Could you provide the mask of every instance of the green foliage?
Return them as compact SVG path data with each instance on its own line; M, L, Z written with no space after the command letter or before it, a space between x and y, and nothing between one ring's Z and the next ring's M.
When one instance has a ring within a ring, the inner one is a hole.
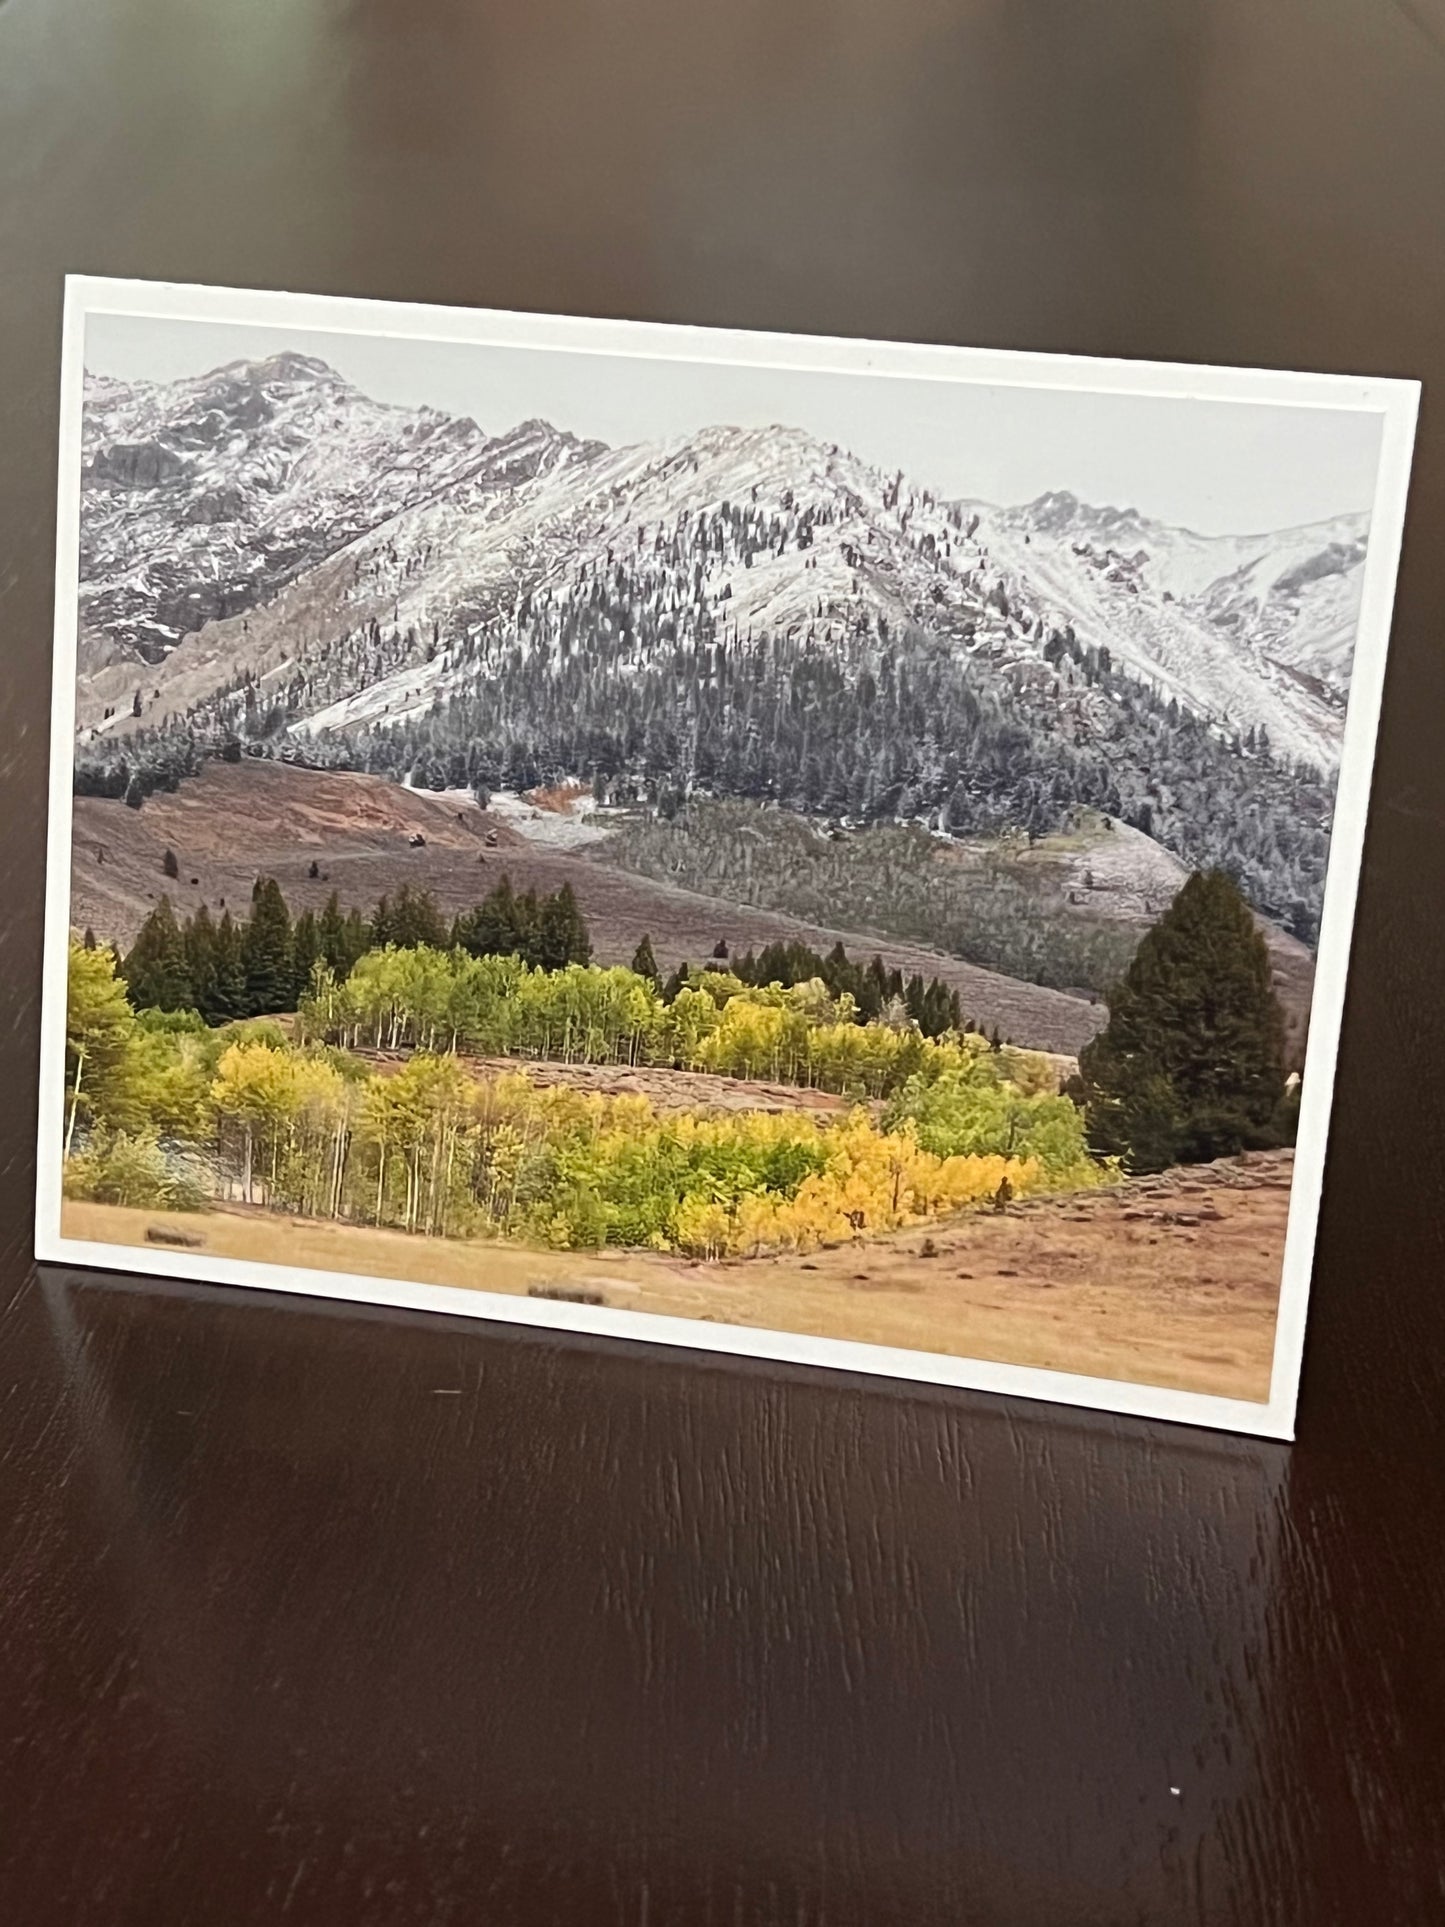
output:
M225 1037L228 1045L234 1043L261 1045L269 1049L279 1050L285 1048L289 1042L286 1030L270 1018L257 1017L227 1027Z
M389 949L367 953L344 981L322 968L297 1014L302 1036L354 1048L471 1052L603 1064L656 1065L747 1078L767 1078L859 1097L886 1097L919 1071L980 1066L979 1075L1028 1090L1051 1081L1051 1061L1033 1052L991 1052L981 1036L951 1033L929 1039L900 1006L875 1023L862 1023L849 992L834 997L816 976L796 985L750 985L723 969L696 970L659 992L654 982L632 970L572 964L554 972L531 967L515 956L471 957L467 952Z
M223 1023L244 1016L246 1008L246 979L242 932L226 909L216 927L214 950L214 973L210 1007L202 1011L208 1022Z
M313 912L307 910L297 917L292 928L291 959L291 997L287 1007L292 1009L310 987L313 968L322 955L318 922Z
M1081 1053L1077 1093L1087 1110L1090 1143L1100 1153L1120 1156L1132 1171L1155 1171L1177 1162L1201 1161L1284 1142L1283 1018L1271 984L1268 950L1236 885L1218 871L1191 876L1163 917L1143 939L1128 972L1109 997L1110 1023Z
M337 893L333 890L317 922L317 940L320 957L338 977L346 975L368 946L367 933L359 912L353 911L349 917L342 914Z
M245 981L244 1014L251 1015L288 1009L293 989L290 916L276 879L259 879L253 891L251 914L243 932L241 950Z
M79 1128L120 1128L141 1122L136 1056L137 1022L123 982L117 977L115 956L108 949L90 950L72 940L69 948L65 1080L67 1096L66 1139L69 1145Z
M1076 1186L1098 1182L1098 1171L1089 1157L1080 1110L1067 1097L1050 1093L1026 1094L1010 1081L990 1074L991 1055L962 1067L945 1068L937 1074L915 1073L895 1095L884 1114L884 1128L895 1132L911 1124L920 1146L941 1157L997 1152L1036 1161L1054 1182Z
M650 940L650 935L644 934L636 949L630 967L634 975L638 976L655 989L661 991L662 979Z
M433 895L425 890L414 890L404 883L393 899L383 895L371 919L370 938L372 947L381 948L390 945L407 948L424 945L436 948L446 947L448 939L447 930Z
M204 1019L196 1009L170 1010L147 1008L136 1013L136 1031L143 1036L153 1036L206 1038L211 1034Z
M219 975L220 962L216 926L204 902L186 923L183 934L183 950L190 994L189 1001L205 1021L214 1022L234 1012L222 1011Z
M196 1176L165 1154L153 1131L146 1130L133 1135L122 1132L97 1135L67 1159L62 1186L66 1197L135 1208L177 1211L198 1211L206 1201L205 1189Z
M474 957L515 956L538 969L555 970L590 961L592 949L589 932L570 884L563 884L557 892L538 900L533 890L516 895L506 874L475 909L460 916L453 925L450 941Z
M175 918L169 898L163 895L155 909L146 918L122 967L131 1002L137 1008L181 1009L195 1003L182 933Z
M608 840L608 860L652 878L820 923L873 929L903 941L927 945L1020 980L1061 988L1105 990L1126 968L1137 933L1068 903L1063 872L1046 848L1031 856L1026 838L1004 838L984 853L961 852L914 824L879 825L828 838L802 817L745 803L696 799L670 818L659 814L630 823Z
M572 965L586 965L591 959L591 944L586 924L580 912L571 884L563 883L559 890L544 900L538 913L534 962L544 970L557 971Z
M840 940L825 957L801 941L772 942L756 955L751 951L731 964L732 973L745 983L760 986L775 984L787 986L820 981L834 998L849 997L856 1008L860 1023L886 1017L895 1024L906 1018L916 1024L924 1035L935 1037L966 1027L957 994L936 977L925 984L920 974L906 984L899 970L887 968L877 954L866 967L851 960Z
M1077 1114L1066 1100L1042 1091L1046 1061L965 1038L928 1041L915 1028L856 1024L846 996L834 1001L820 982L757 989L722 971L697 972L669 1006L640 974L573 964L551 973L510 958L391 948L368 954L344 982L319 961L295 1042L272 1020L254 1019L215 1031L190 1012L130 1012L109 954L73 946L67 1195L148 1208L188 1208L205 1192L315 1216L382 1224L431 1235L503 1234L558 1246L634 1245L706 1255L808 1247L914 1222L987 1201L1006 1180L1011 1190L1096 1183L1108 1174L1083 1155ZM448 1046L459 1044L596 1061L669 1061L746 1076L765 1070L838 1089L895 1090L881 1126L860 1109L842 1117L764 1112L659 1114L641 1097L603 1098L536 1086L517 1073L477 1078ZM404 1063L371 1070L340 1045L379 1041L411 1050Z

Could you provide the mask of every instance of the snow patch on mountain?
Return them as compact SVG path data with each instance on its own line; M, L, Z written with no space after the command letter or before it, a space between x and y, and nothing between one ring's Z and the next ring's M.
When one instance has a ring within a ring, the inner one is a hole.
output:
M288 354L164 386L86 378L80 727L126 730L134 685L145 724L165 721L247 672L259 686L303 669L316 652L372 625L396 640L383 670L289 718L296 734L321 735L416 715L456 688L464 639L502 623L524 638L523 608L580 596L581 586L644 583L682 637L702 610L743 638L811 634L825 647L867 621L901 635L912 625L1030 676L1048 676L1045 646L1064 633L1232 736L1265 730L1275 752L1328 769L1338 761L1367 530L1364 514L1265 535L1207 537L1056 490L1018 508L947 502L795 427L713 427L669 443L608 449L533 419L492 437L469 420L375 403L312 357ZM687 569L659 584L656 560L688 525L727 523L723 507L754 530L747 542L690 549Z
M1359 605L1368 517L1360 513L1266 535L1206 536L1156 523L1132 510L1096 509L1061 491L1014 510L978 508L980 540L1008 587L1070 624L1081 643L1110 650L1112 657L1185 706L1235 732L1265 728L1276 751L1328 768L1337 763Z

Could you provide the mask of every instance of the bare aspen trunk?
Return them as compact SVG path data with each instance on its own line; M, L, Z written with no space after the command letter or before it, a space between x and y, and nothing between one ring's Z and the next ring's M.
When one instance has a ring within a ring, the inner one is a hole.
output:
M429 1236L434 1232L437 1204L437 1188L443 1125L440 1117L438 1117L430 1164L426 1221Z
M85 1050L83 1046L78 1051L75 1080L72 1092L72 1098L64 1145L64 1158L69 1159L76 1125L78 1108L78 1099L80 1094L85 1060Z
M457 1139L457 1131L453 1128L448 1135L447 1146L446 1173L442 1201L440 1225L440 1234L445 1238L447 1207L451 1192Z

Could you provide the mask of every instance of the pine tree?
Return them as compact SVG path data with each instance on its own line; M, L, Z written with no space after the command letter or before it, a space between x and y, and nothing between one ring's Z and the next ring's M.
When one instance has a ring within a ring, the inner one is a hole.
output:
M922 1028L924 1023L926 990L921 974L916 973L908 981L904 996L904 1001L908 1014L915 1024Z
M455 918L451 935L453 943L477 957L512 954L516 948L515 910L509 878L505 874L481 904Z
M394 919L389 896L384 894L379 900L371 917L369 927L369 936L371 947L382 948L394 942Z
M166 876L172 879L179 879L179 869L178 860L173 850L167 847L164 852L161 865L161 869Z
M558 891L544 899L537 916L534 961L544 969L557 970L572 964L587 964L591 956L590 937L570 883L564 883Z
M216 926L214 949L214 977L212 993L213 1016L208 1020L217 1023L229 1022L246 1014L246 983L241 930L236 925L227 908Z
M313 966L322 955L317 919L309 909L298 916L292 928L291 943L291 976L293 1007L309 991Z
M82 947L87 951L94 952L97 947L97 942L93 928L87 925L83 934Z
M564 883L556 895L569 931L569 962L585 966L591 962L593 951L589 928L570 883Z
M348 974L353 965L364 955L369 947L367 925L359 910L354 907L346 917L344 927L345 969Z
M389 934L379 941L392 943L403 948L413 948L423 944L444 950L448 944L448 933L432 894L424 890L413 891L409 885L403 884L384 922ZM378 906L378 922L383 916L384 898Z
M246 1015L274 1014L292 1007L292 967L290 917L279 887L273 877L259 881L253 890L252 910L242 938Z
M317 923L317 935L320 953L327 964L338 976L346 975L355 959L349 955L345 922L340 910L338 893L332 891Z
M530 966L539 967L541 960L540 927L540 908L534 888L514 896L513 905L515 933L514 949Z
M633 956L630 967L633 973L652 985L654 989L661 990L662 980L650 940L650 935L644 934Z
M137 1009L181 1010L192 1006L194 1001L181 932L168 897L163 895L157 907L147 916L124 963L122 972L133 1006Z
M1157 1171L1173 1163L1202 1161L1280 1142L1278 1117L1284 1094L1283 1017L1272 987L1268 949L1235 883L1220 871L1193 874L1143 940L1123 981L1109 996L1109 1024L1082 1052L1075 1093L1086 1105L1090 1142L1101 1153L1119 1155L1133 1172Z
M207 1023L217 1022L216 987L217 964L216 945L216 927L204 902L187 922L184 932L184 956L189 975L194 1006Z

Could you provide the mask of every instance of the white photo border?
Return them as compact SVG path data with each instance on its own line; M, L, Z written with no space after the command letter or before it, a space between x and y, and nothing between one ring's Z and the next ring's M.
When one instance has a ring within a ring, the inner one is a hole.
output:
M448 1314L851 1371L1281 1439L1292 1439L1339 1041L1420 389L1416 380L1201 366L542 315L71 275L65 286L35 1249L37 1260ZM1382 433L1329 854L1267 1402L1262 1403L959 1356L465 1289L65 1238L61 1230L66 1000L69 931L85 321L96 314L272 327L428 341L789 370L1362 411L1380 417Z

